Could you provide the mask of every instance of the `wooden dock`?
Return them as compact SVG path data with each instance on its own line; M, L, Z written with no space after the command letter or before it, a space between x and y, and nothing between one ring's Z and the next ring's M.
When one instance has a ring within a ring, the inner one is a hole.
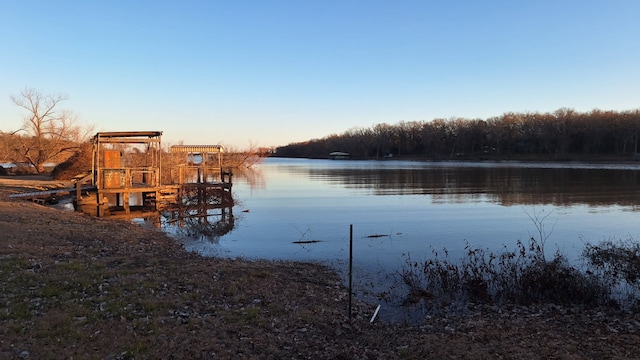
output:
M219 145L181 145L171 147L171 152L163 153L161 146L161 131L147 131L145 132L99 132L93 139L93 168L90 174L76 183L74 205L77 210L97 217L168 210L184 207L208 205L224 207L233 206L232 189L232 173L222 169L222 158L223 148Z

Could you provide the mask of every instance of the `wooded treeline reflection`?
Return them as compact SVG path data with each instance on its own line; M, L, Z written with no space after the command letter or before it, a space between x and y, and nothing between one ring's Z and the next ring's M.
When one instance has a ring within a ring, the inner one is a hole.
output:
M454 202L468 202L479 197L487 197L489 201L505 205L527 205L552 204L557 206L584 205L593 206L612 205L635 206L640 204L640 195L637 190L640 178L637 170L588 169L570 168L491 167L431 167L426 168L392 169L360 169L356 168L340 169L332 168L310 169L310 176L343 184L348 188L370 190L377 195L394 195L427 194L432 195L434 201Z
M403 122L393 125L382 123L369 128L354 128L340 135L331 135L323 138L292 144L277 148L276 155L283 157L326 158L331 151L348 152L352 158L365 159L404 156L443 159L461 158L466 159L488 158L501 159L531 157L542 159L572 159L599 156L630 157L638 153L638 137L640 133L640 109L622 112L594 110L590 112L582 113L563 108L551 113L508 113L484 120L458 118Z

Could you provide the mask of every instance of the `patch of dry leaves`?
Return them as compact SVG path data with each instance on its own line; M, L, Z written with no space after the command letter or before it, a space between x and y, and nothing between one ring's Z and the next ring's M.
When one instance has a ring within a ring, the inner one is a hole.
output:
M289 262L253 261L206 258L187 252L161 232L122 221L100 219L23 202L0 201L0 359L80 358L128 359L133 358L211 359L242 358L271 359L295 358L320 359L503 358L618 358L637 358L640 344L640 317L636 314L615 314L552 306L503 308L476 306L467 314L445 314L428 318L419 326L368 322L374 306L358 303L352 321L347 318L347 292L331 269L316 264Z

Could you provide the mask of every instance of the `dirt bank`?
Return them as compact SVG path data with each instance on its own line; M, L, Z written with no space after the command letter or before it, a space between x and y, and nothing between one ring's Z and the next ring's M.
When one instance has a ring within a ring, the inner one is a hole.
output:
M475 307L465 315L443 315L430 318L418 327L368 322L375 305L356 304L354 320L347 319L347 292L331 269L315 264L206 258L187 252L161 232L142 228L128 222L93 218L72 212L55 210L31 203L0 200L0 359L76 358L137 359L143 358L208 359L246 358L267 359L299 358L318 359L499 358L637 358L640 344L640 318L637 314L625 315L548 306L537 308L509 308ZM0 178L0 195L15 191L7 186Z

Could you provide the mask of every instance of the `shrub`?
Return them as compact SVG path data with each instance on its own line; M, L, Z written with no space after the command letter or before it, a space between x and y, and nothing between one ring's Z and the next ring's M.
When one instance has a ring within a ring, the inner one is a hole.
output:
M92 166L92 150L91 143L85 143L80 145L77 151L65 161L57 165L53 170L51 174L53 179L58 180L68 180L81 173L91 170Z
M37 171L35 167L29 164L21 163L22 164L18 164L15 168L15 175L32 175L37 174Z
M632 238L628 239L615 242L611 240L604 241L597 245L587 244L582 254L589 264L594 274L600 276L611 288L619 290L626 289L628 294L627 301L636 302L640 291L640 244ZM624 295L618 291L617 297Z
M521 304L538 303L597 305L606 303L608 298L608 292L599 278L581 272L574 267L569 265L567 259L557 253L551 261L531 263L522 273L516 287L517 291L516 297Z
M451 261L445 248L444 257L440 257L437 251L431 249L434 257L421 263L412 261L407 255L406 264L400 275L403 281L409 288L408 301L414 302L426 299L436 303L447 304L456 301L467 301L479 303L530 305L536 303L549 303L565 305L595 305L607 303L609 291L600 279L592 274L584 273L571 266L563 255L556 253L552 260L545 260L542 248L535 239L531 238L527 247L519 240L515 251L507 251L505 247L499 254L484 249L471 247L467 243L465 256L458 261Z

